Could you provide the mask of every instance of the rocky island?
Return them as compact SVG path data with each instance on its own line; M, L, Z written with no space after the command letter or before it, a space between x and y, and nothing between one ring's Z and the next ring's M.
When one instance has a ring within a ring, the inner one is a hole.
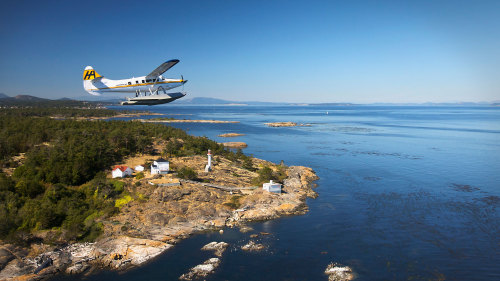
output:
M119 121L108 123L102 121L34 119L28 121L46 124L44 130L55 130L45 135L52 138L67 133L59 129L62 121L69 128L73 128L63 140L82 137L80 141L71 141L74 150L88 142L94 147L103 147L122 143L132 150L134 141L140 134L142 143L148 143L146 147L138 146L136 151L123 158L119 157L125 150L115 149L96 151L94 155L109 153L114 156L114 164L131 167L144 166L145 170L124 178L112 179L109 166L104 179L102 172L90 180L70 178L44 176L49 180L59 184L45 183L44 189L32 191L33 199L25 199L27 203L34 202L62 202L74 192L91 204L109 204L94 212L88 211L77 225L84 230L59 227L43 227L45 222L49 226L62 222L48 221L34 224L29 233L12 230L10 237L15 234L22 243L15 243L8 239L0 241L0 280L41 280L59 273L75 274L89 273L97 269L125 269L142 264L174 246L180 240L202 231L221 230L226 227L241 227L243 232L246 222L271 219L289 215L303 214L307 211L306 198L314 198L318 195L313 189L317 177L312 169L305 167L280 165L227 150L221 145L203 138L190 136L177 129L167 128L161 125ZM12 170L11 166L22 167L22 174L15 168L12 178L18 182L16 186L20 187L20 179L28 179L30 169L40 167L40 162L32 162L34 157L57 157L66 150L55 150L66 144L48 138L43 145L36 144L33 148L37 151L55 151L50 154L34 154L28 150L27 157L17 158L15 163L10 160L8 169ZM170 164L170 171L166 174L151 174L148 167L161 156L167 158ZM218 267L219 259L214 257L183 277L187 279L206 275L206 269ZM282 193L272 193L262 189L262 183L271 179L283 183ZM207 159L206 152L207 147L214 151L211 171L206 170ZM218 257L228 245L211 245ZM0 180L12 186L9 175L1 175ZM64 187L63 182L74 183L83 182L81 186ZM15 124L19 119L7 117L4 124ZM245 250L258 250L262 246L254 243ZM15 187L6 187L6 194L15 194ZM32 218L22 218L31 221L40 215L34 213ZM94 134L95 139L87 140L89 134ZM102 130L112 130L101 137ZM22 215L27 205L22 208L18 216ZM49 166L38 172L50 171ZM29 128L38 129L42 127L34 125ZM68 158L68 166L73 158ZM74 132L81 129L83 133ZM51 162L50 158L43 163Z
M309 127L312 125L308 124L299 124L295 122L273 122L269 123L263 123L266 125L270 127L297 127L295 126L304 127Z
M246 148L248 145L244 142L223 142L222 145L226 146L224 147L233 148Z
M270 123L266 123L264 124L270 127L292 127L297 126L297 123L293 122L274 122Z
M246 134L236 133L224 133L226 134L221 134L217 136L219 137L234 137L243 136Z

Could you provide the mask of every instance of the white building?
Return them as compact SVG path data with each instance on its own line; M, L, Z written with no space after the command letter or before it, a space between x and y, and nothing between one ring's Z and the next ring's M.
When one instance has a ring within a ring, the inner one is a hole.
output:
M138 165L133 169L137 172L143 172L144 170L144 166L140 165Z
M272 180L268 183L264 183L263 185L263 189L269 192L277 193L281 193L281 191L282 185L278 183L274 183Z
M126 166L115 166L115 169L113 169L112 174L112 178L116 178L118 177L123 178L121 177L131 176L133 172L132 169Z
M151 174L168 174L169 170L169 162L161 158L157 160L153 162L153 163L151 166Z

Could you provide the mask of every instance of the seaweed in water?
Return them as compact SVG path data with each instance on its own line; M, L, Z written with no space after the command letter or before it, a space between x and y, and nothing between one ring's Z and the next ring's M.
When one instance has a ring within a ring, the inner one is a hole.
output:
M479 190L479 188L468 185L457 184L453 183L451 186L454 190L458 191L467 192L471 192Z
M500 205L500 197L498 196L490 195L492 196L487 196L480 199L479 200L483 202L487 205L489 206Z

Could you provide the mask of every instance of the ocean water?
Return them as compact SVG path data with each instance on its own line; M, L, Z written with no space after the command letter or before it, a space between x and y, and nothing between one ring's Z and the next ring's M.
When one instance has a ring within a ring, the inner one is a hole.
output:
M500 107L395 107L349 106L345 107L305 106L270 107L262 106L191 106L167 105L152 107L119 107L119 109L142 109L168 114L176 114L174 118L232 120L241 122L234 124L172 124L194 135L205 136L218 141L242 141L248 144L245 153L277 163L282 160L288 165L302 165L312 167L321 179L317 181L319 198L307 200L310 210L306 215L285 217L280 219L249 224L258 232L270 232L258 240L267 246L265 251L254 253L242 252L239 247L249 241L249 233L244 234L235 229L225 229L224 234L209 232L192 236L144 266L122 273L106 271L84 278L90 280L174 280L194 266L213 256L210 252L200 251L201 247L210 241L225 241L231 245L222 258L221 266L205 280L327 280L324 270L329 263L336 262L352 267L359 280L500 280ZM309 125L289 128L268 128L264 122L290 121ZM242 133L246 135L234 138L221 138L216 135L229 132Z

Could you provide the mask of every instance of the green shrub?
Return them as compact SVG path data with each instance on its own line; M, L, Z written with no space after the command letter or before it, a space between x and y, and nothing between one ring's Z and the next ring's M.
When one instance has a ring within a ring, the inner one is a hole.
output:
M235 195L230 198L229 202L226 202L222 204L234 210L240 208L241 204L239 200L242 196L238 195Z
M99 222L91 225L84 234L80 240L84 241L85 242L90 242L94 241L103 233L104 225L100 222Z
M195 170L190 167L183 167L178 171L177 176L182 179L193 180L197 179L197 174Z
M125 183L121 181L117 180L112 180L111 182L113 185L114 189L113 191L117 194L119 194L123 192L124 190Z
M115 207L120 208L127 204L131 201L133 200L131 196L130 195L126 195L121 198L117 199L116 199L115 203Z
M251 171L255 171L258 169L254 168L252 158L250 157L245 157L243 161L243 163L242 167L247 170Z
M266 166L257 171L258 175L258 176L253 179L252 180L252 184L256 185L260 185L271 180L275 181L279 179L278 178L277 176L270 167Z

